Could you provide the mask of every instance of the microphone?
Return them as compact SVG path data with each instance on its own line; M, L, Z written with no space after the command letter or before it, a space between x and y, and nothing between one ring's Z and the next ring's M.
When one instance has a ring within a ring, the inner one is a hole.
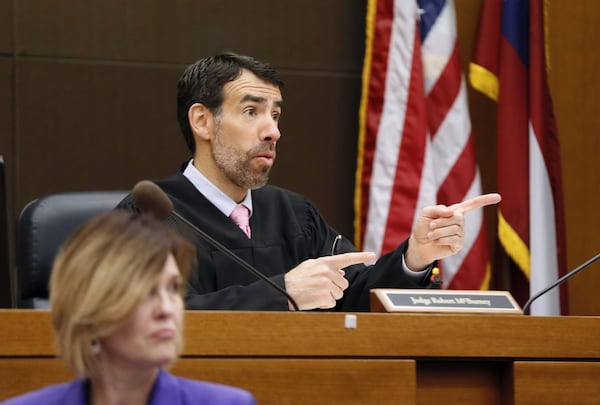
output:
M552 284L541 291L537 293L533 296L524 304L523 309L523 313L527 313L530 306L535 300L543 295L547 292L555 287L560 285L580 271L587 267L600 258L600 252L593 257L573 270L569 272Z
M286 291L219 242L190 222L185 218L174 210L173 203L162 189L153 182L146 180L142 180L136 184L132 190L132 196L134 203L142 213L153 213L159 220L165 220L171 215L185 225L203 240L221 252L258 278L285 296L297 312L299 307L293 298Z

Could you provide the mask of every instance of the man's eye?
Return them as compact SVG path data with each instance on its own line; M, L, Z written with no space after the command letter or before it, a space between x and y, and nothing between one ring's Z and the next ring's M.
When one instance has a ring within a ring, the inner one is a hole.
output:
M251 116L255 115L255 109L253 108L248 108L244 110L244 114Z
M276 112L272 114L272 117L274 121L279 121L280 119L281 114L278 112Z

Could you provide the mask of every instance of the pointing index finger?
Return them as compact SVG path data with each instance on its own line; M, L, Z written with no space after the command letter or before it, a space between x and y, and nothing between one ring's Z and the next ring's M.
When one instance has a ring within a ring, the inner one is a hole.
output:
M348 253L345 253L332 256L325 256L320 258L330 265L339 269L347 267L351 265L361 263L370 262L375 260L375 254L371 252L352 252Z
M463 212L465 212L483 207L488 205L500 203L501 199L500 194L496 193L490 193L488 194L481 195L450 206L451 210L457 210Z

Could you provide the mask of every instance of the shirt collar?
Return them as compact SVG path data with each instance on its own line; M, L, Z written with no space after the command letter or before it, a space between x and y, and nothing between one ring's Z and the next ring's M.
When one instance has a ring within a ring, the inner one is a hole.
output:
M216 207L225 215L229 217L238 203L232 199L206 178L193 164L193 160L190 160L182 174L198 189L198 191L202 194ZM241 204L248 208L250 217L253 211L251 193L250 188Z

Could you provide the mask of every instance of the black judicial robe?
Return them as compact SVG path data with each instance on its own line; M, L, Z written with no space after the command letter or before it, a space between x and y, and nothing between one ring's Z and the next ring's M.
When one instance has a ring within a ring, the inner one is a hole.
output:
M269 185L252 191L253 212L250 221L252 239L247 238L241 229L204 197L181 172L169 178L155 182L170 197L176 212L224 245L280 286L285 289L284 274L307 259L330 255L333 241L338 234L325 220L316 207L305 197L292 191ZM180 231L195 243L198 249L198 266L191 274L186 300L186 309L241 310L289 310L287 298L219 251L196 236L182 224L177 224ZM406 248L406 241L395 250L383 256L372 266L356 265L344 269L350 285L334 309L338 311L370 311L369 290L373 288L423 288L412 279L406 276L402 267L402 255ZM119 208L136 209L130 194L119 204ZM357 251L352 243L344 237L341 252ZM429 277L423 277L425 284Z

